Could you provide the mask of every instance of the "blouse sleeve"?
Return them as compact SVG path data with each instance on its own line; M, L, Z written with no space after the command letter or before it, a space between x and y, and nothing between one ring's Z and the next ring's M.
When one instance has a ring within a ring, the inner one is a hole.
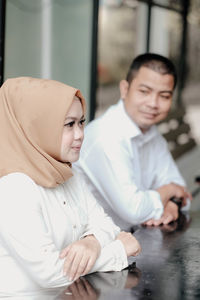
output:
M94 234L100 243L102 248L114 240L121 230L118 226L114 224L113 220L105 213L103 209L100 205L96 200L90 191L83 179L81 177L83 192L86 202L88 217L88 222L87 227L83 235L84 236L91 234Z
M120 271L128 266L128 262L127 257L124 246L120 240L116 240L116 237L119 233L121 231L119 227L115 225L111 218L105 213L103 209L92 195L85 182L82 179L83 188L87 203L88 215L88 225L83 235L84 236L90 234L94 234L94 235L100 243L102 248L100 255L92 269L89 273L95 272Z
M128 262L126 253L123 245L121 241L119 240L114 240L103 248L101 251L100 255L97 260L95 264L89 273L96 272L119 271L120 271L128 266Z
M27 275L31 277L33 281L43 288L51 288L66 285L70 283L65 275L63 277L63 261L59 257L59 252L52 240L45 224L41 208L41 195L36 184L26 175L18 173L14 173L0 179L0 243L6 250L18 263Z

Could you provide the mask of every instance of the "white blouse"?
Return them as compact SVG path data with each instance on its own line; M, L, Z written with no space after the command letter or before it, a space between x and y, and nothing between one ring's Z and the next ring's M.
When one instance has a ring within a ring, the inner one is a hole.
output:
M114 239L120 230L104 212L87 188L77 173L63 184L55 188L44 188L35 184L33 180L25 174L19 173L13 173L0 178L0 296L11 295L17 296L25 292L29 293L44 288L52 288L66 285L71 283L66 276L63 276L63 269L64 259L59 259L59 254L61 250L71 243L89 234L94 234L100 243L102 248L101 253L94 266L91 272L100 271L119 271L128 266L126 254L125 250L121 241Z

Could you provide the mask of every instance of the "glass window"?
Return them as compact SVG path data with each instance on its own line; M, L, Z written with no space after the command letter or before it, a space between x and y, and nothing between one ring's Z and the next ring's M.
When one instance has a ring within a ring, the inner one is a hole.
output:
M147 22L148 16L148 5L143 1L125 1L105 0L100 2L99 15L99 35L98 58L98 77L97 104L96 117L101 114L112 104L117 102L119 98L119 90L118 85L120 80L125 78L127 72L133 58L137 55L146 52L147 46L147 42L148 26ZM180 13L159 7L152 6L151 14L149 51L167 56L172 59L179 69L180 50L182 38L182 18Z
M93 1L91 0L34 0L7 0L6 15L6 30L5 53L5 71L4 78L22 76L29 76L47 78L61 81L65 83L70 84L81 89L86 99L89 99L90 85L91 46L92 28L92 9Z
M182 7L182 2L184 1L180 0L153 0L153 3L161 6L167 6L171 8L172 9L176 9L181 11Z
M133 58L141 49L145 48L146 31L145 30L145 22L142 22L143 15L145 14L145 5L141 3L141 4L135 1L131 6L127 5L118 5L120 1L105 0L100 2L99 13L99 29L98 52L98 79L97 102L96 116L100 115L107 108L113 103L115 103L119 98L119 91L118 87L119 81L125 77L128 68Z
M199 41L200 33L200 4L199 0L192 0L191 3L189 12L187 20L188 20L187 48L186 73L186 78L184 87L182 95L183 101L187 108L187 119L191 126L193 135L196 141L200 144L199 118L200 114L200 101L199 97L200 93L200 62L199 64L200 58L200 45Z

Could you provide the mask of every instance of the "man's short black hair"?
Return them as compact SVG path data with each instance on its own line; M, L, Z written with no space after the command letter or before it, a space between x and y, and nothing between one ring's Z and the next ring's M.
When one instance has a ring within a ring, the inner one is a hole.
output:
M153 53L147 53L139 55L132 61L126 79L129 83L129 85L138 72L141 67L146 67L151 69L154 71L159 73L163 75L168 74L172 75L174 78L174 88L175 88L177 81L177 76L176 69L172 61L165 57L161 55Z

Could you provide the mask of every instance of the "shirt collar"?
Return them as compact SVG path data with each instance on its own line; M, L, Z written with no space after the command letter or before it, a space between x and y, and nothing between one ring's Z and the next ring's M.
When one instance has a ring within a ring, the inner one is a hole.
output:
M138 136L137 141L139 146L142 146L152 140L158 133L157 129L155 125L151 126L145 133L141 133L141 134L142 135Z
M139 128L130 118L126 112L124 106L123 100L121 99L120 99L116 106L117 112L118 112L117 117L120 121L121 122L119 123L123 125L121 127L123 136L127 137L126 138L130 139L142 134L141 130Z

